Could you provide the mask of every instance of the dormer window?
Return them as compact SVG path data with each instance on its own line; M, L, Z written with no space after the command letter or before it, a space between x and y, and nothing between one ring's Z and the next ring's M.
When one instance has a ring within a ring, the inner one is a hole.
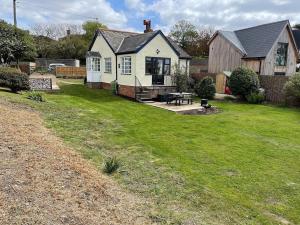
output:
M288 47L288 43L278 43L276 58L276 66L286 66L287 64Z

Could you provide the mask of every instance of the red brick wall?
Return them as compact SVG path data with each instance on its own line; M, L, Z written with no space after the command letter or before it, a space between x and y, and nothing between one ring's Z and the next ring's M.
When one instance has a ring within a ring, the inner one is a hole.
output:
M119 95L125 96L131 98L135 98L135 87L131 86L121 85L119 85L118 91Z
M107 90L111 90L112 88L110 83L106 83L102 82L100 84L100 88Z
M86 84L89 88L96 89L101 88L101 83L99 82L87 82L87 84Z

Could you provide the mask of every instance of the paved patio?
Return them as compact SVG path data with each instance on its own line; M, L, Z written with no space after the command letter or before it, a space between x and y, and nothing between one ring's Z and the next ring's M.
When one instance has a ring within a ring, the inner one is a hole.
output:
M170 104L166 104L166 102L146 102L145 104L155 107L156 107L168 110L174 112L178 113L182 113L194 111L203 111L204 107L202 107L201 108L200 103L193 103L192 105L188 104L183 104L179 106L176 106L174 103Z

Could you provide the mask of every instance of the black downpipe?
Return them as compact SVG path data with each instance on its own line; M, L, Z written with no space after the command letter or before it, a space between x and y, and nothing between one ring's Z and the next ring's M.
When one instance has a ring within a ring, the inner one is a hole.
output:
M118 82L118 64L117 55L115 55L116 59L116 94L118 94L119 87Z

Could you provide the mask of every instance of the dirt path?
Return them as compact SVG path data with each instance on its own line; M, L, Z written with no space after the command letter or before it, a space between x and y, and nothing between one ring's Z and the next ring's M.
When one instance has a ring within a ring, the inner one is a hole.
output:
M77 225L100 225L120 224L124 225L145 224L150 224L144 213L145 204L135 197L119 189L116 184L98 171L80 156L65 147L62 142L43 126L42 121L38 114L32 110L0 101L0 198L0 224L20 224L56 225L60 224Z

